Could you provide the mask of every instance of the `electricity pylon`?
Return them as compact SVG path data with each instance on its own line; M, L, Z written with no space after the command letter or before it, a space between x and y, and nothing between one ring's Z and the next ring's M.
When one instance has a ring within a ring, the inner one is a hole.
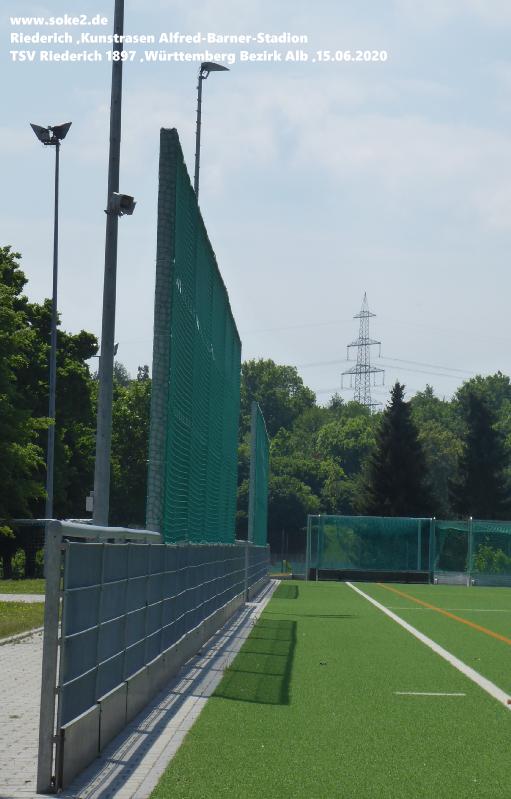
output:
M376 375L382 373L382 385L384 381L384 370L370 365L371 346L379 345L379 355L381 355L381 342L369 337L369 318L377 316L369 311L366 293L364 294L361 311L352 318L360 319L359 338L347 345L347 357L349 361L350 348L357 347L357 358L356 365L341 374L341 386L345 375L350 375L350 388L354 387L354 400L372 409L382 403L372 401L371 394L371 385L376 385Z

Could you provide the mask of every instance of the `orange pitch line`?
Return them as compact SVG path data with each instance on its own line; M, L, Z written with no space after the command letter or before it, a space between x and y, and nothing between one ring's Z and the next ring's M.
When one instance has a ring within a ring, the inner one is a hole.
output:
M511 646L511 639L468 620L458 616L448 611L421 600L398 589L379 583L377 585L400 596L405 598L454 620L466 625L487 635L503 642Z

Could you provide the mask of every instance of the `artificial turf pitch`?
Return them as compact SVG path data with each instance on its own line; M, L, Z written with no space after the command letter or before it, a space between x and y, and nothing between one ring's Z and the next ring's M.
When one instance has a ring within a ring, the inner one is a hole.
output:
M511 796L511 712L344 583L282 583L243 648L195 724L152 795L152 799L204 799L280 797L396 799L473 797L504 798ZM413 602L414 596L511 639L511 592L506 589L462 588L435 586L394 586L409 596L403 598L380 585L358 586L503 689L511 692L511 645ZM403 692L450 693L454 696L415 696Z

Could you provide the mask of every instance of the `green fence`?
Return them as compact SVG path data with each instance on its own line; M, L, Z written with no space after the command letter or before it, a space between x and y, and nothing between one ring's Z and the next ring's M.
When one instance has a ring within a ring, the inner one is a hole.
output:
M161 129L160 154L153 365L146 524L148 529L162 532L166 542L233 542L235 528L241 345L227 294L187 171L177 131Z
M511 585L511 522L475 520L441 520L422 518L320 516L308 516L306 551L304 555L303 573L309 575L310 571L363 572L414 573L429 574L429 580L439 583L470 585ZM300 573L297 563L296 571Z
M251 446L248 518L248 540L263 547L267 542L269 459L269 440L263 415L257 403L253 401L251 411Z
M511 585L511 522L501 521L475 520L470 519L462 522L435 521L434 559L432 566L433 575L436 582L489 585Z

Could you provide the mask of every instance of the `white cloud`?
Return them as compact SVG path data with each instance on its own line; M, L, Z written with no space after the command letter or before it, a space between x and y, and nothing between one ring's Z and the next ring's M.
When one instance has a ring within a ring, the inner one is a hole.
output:
M422 29L436 27L447 24L457 18L464 17L471 17L491 26L511 25L511 6L507 0L428 0L427 4L416 0L396 0L396 9L400 17L413 25Z
M208 100L203 136L203 169L211 195L220 195L234 180L239 186L240 170L249 175L254 169L268 173L269 183L279 174L318 169L326 185L329 180L373 183L376 191L386 191L386 201L407 202L411 211L426 205L444 207L461 216L475 216L483 227L507 229L511 226L511 216L506 213L507 184L511 185L511 166L507 167L511 138L495 130L463 124L442 122L403 112L367 112L371 105L387 103L407 91L429 93L440 97L449 95L450 88L431 82L401 81L397 83L339 80L325 81L320 92L314 80L295 81L288 77L278 82L260 79L250 93L239 83L225 92L218 90L213 99ZM142 164L143 151L149 141L156 147L155 129L163 124L178 127L190 170L192 169L195 117L193 103L185 112L181 98L175 93L154 90L132 94L126 104L123 164Z
M419 213L424 206L448 209L448 213L460 217L475 219L485 228L511 228L511 216L506 211L511 175L509 159L511 136L494 129L465 123L445 122L400 111L367 111L380 98L386 102L404 86L373 83L324 82L321 93L314 81L301 81L299 88L288 79L277 83L259 81L257 91L243 104L243 94L218 95L214 102L216 119L207 127L209 180L216 180L215 192L239 170L265 169L272 178L276 170L283 174L319 169L326 186L331 178L354 185L363 182L365 188L372 183L375 191L385 192L386 201L406 202L412 212ZM419 90L448 96L450 89L426 82ZM411 82L412 91L418 88Z
M511 6L508 0L469 0L468 7L473 14L489 24L498 26L503 24L507 25L511 24Z
M201 30L214 30L219 31L222 27L227 32L233 32L256 23L261 15L261 8L259 3L236 0L222 0L221 4L216 0L203 0L199 3L191 3L187 0L153 0L151 7L169 13L167 24L167 30L176 31L176 18L183 27L200 25ZM147 0L134 0L134 6L143 9L147 9ZM182 32L193 32L190 29Z
M23 153L27 153L34 149L34 143L36 140L28 124L21 129L17 128L0 127L0 150L4 158L7 154L14 155L19 155Z

